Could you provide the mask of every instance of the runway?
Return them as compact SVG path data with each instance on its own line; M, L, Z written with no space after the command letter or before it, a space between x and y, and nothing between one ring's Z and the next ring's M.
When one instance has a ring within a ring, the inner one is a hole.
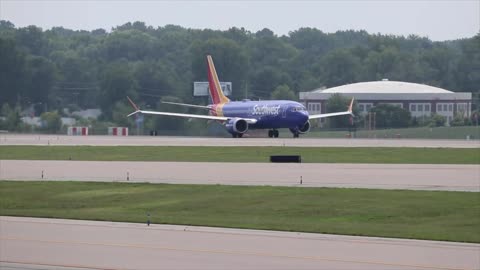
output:
M437 140L415 139L337 139L315 138L301 138L297 139L289 138L243 138L239 139L227 138L199 137L176 137L160 136L156 137L146 136L131 136L127 137L105 136L82 136L50 135L0 134L0 145L87 145L120 146L209 146L273 146L296 147L405 147L428 148L480 148L480 141L470 140Z
M261 185L284 186L362 188L383 189L438 190L454 191L480 191L480 169L478 165L443 165L420 164L331 164L309 163L298 164L252 163L174 162L77 161L43 161L21 160L0 160L0 179L7 180L62 180L132 182L166 183L177 184L213 184L236 185Z
M446 270L480 269L480 245L462 243L346 236L304 233L198 227L167 225L151 225L141 224L30 218L0 217L0 269L9 269L145 269L400 269L439 269Z

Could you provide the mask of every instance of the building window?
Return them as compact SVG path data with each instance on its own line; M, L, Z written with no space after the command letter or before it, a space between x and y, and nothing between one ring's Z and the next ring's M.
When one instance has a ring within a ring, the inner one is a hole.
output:
M358 105L361 112L368 112L373 106L373 104L371 103L359 103Z
M443 111L448 111L448 105L447 104L443 104Z
M441 104L437 104L437 112L442 111L442 105Z
M449 107L449 111L453 111L453 104L449 104L448 107Z
M410 104L410 111L416 111L416 104Z
M423 111L423 104L418 104L417 107L418 111Z
M320 103L308 103L307 110L310 112L320 112L321 107Z
M430 112L430 104L425 104L425 110L426 112Z

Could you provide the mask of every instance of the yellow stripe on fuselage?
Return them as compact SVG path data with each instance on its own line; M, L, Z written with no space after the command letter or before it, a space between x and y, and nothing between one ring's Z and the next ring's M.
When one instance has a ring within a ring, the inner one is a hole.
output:
M224 103L220 104L217 104L216 108L216 112L217 116L221 116L222 117L224 116L223 111L223 106L226 104Z

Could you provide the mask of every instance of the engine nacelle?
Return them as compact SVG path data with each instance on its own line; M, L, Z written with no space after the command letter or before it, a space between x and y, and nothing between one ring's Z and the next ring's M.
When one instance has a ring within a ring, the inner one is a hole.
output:
M299 127L299 132L302 134L309 132L309 131L311 127L310 122L308 121L301 127Z
M294 134L296 134L297 131L299 134L303 134L309 132L311 125L309 121L308 121L302 126L298 127L298 129L294 129L290 128L290 131Z
M228 121L225 126L226 126L228 132L232 134L241 134L245 133L248 129L248 124L245 119L236 118Z

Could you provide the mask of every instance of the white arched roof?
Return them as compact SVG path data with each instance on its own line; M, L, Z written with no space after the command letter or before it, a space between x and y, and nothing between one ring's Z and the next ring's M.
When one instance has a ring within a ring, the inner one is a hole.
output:
M340 93L344 94L365 93L377 93L386 94L390 93L401 94L426 93L424 94L433 93L453 93L453 92L440 88L426 85L406 82L394 81L374 81L370 82L364 82L356 83L325 89L314 90L315 93Z

